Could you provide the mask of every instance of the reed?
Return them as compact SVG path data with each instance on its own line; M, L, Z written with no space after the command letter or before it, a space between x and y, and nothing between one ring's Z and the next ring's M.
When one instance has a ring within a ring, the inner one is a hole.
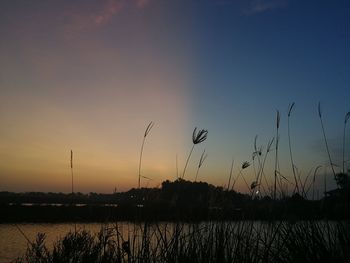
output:
M140 153L139 163L138 176L138 189L140 189L141 183L141 168L143 152L145 141L147 136L153 127L154 125L155 124L151 121L146 128L143 138Z
M343 143L342 160L342 173L345 173L345 144L346 130L346 126L348 119L349 121L350 115L350 110L345 116L344 120L343 133Z
M205 150L203 150L203 153L202 153L198 164L195 178L195 182L197 181L197 177L199 172L199 170L203 164L206 158L207 158L207 154L205 154Z
M232 188L233 191L235 185L239 178L240 177L242 177L244 181L246 186L247 186L248 190L249 191L250 191L250 187L247 182L242 173L242 171L250 166L250 163L246 161L245 160L242 164L241 168L236 178L233 183Z
M234 159L232 159L230 170L228 183L227 190L231 189L230 188L230 185L233 171L234 163Z
M294 193L296 189L296 192L299 193L299 187L297 178L296 174L294 161L293 158L291 142L290 127L290 120L291 114L294 108L295 104L294 102L290 104L288 108L288 119L287 117L288 123L288 128L287 126L288 132L288 139L289 149L291 165L294 179L295 184L295 188L293 191Z
M184 179L187 167L191 156L194 149L195 145L199 144L207 139L207 137L208 131L203 129L199 130L197 134L197 127L196 127L193 132L192 137L192 144L193 144L189 154L186 161L182 175L181 179Z
M267 188L268 190L269 186L264 172L264 168L266 163L267 157L272 148L272 145L274 141L274 136L268 143L266 149L266 153L265 151L264 157L259 170L256 178L256 182L258 187L258 191L260 194L261 190L261 187L263 187L262 181L263 177ZM259 152L258 156L262 155L261 154L261 152ZM265 188L264 191L266 194Z
M322 114L321 105L319 101L318 106L318 114L321 124L322 131L326 148L326 149L328 156L330 164L331 169L334 177L335 180L336 178L336 174L334 169L334 165L332 161L330 153L326 136L323 122L322 118Z
M74 193L74 189L73 174L73 152L71 149L70 154L70 160L71 176L71 186L72 196Z
M280 114L278 110L277 109L276 116L276 133L275 154L275 161L274 178L274 190L273 199L276 200L277 181L278 169L278 152L279 140L279 136L280 118Z
M258 175L255 163L255 158L259 159L258 160L259 170L261 165L260 162L260 155L258 154L257 145L257 141L258 135L256 135L254 139L254 150L252 154L252 159L254 174L256 179L258 179Z
M315 191L315 187L316 177L318 170L323 166L319 165L315 168L312 181L312 200L314 200Z
M178 154L176 154L176 179L180 178L179 177L178 161Z

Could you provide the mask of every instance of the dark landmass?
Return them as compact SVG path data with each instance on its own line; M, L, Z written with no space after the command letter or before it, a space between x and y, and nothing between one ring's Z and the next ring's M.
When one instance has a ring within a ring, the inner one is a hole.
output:
M163 182L161 188L150 188L132 189L126 192L107 194L91 193L87 194L77 193L72 194L56 193L41 193L37 192L23 193L0 192L0 223L29 222L66 222L70 221L91 222L98 222L120 220L178 221L225 220L306 220L333 219L350 219L350 190L344 187L328 192L325 197L320 200L308 200L297 193L290 197L286 196L275 200L268 196L253 198L249 195L226 190L203 182L193 182L182 180L177 180L173 182L167 181Z

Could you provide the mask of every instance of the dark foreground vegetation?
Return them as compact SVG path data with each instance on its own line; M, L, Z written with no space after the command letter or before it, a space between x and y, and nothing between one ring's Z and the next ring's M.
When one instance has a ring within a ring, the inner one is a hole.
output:
M346 125L350 117L350 111L345 116L343 127L343 151L342 162L337 172L329 149L323 121L320 102L317 107L330 167L338 188L327 192L326 187L320 199L315 197L315 183L320 165L314 168L314 177L307 176L303 181L293 159L290 129L290 117L295 104L291 103L288 112L288 141L293 177L289 179L280 172L278 155L280 128L280 112L276 114L275 137L269 140L264 151L262 146L258 146L256 135L252 156L255 178L251 183L246 181L243 171L252 164L247 161L243 162L237 175L233 175L233 160L227 185L223 187L218 187L197 181L199 171L206 157L205 151L202 153L193 183L185 180L186 170L195 146L206 140L208 131L194 129L192 136L192 145L183 170L174 182L164 181L161 188L141 188L141 178L150 179L141 175L142 159L145 140L153 126L153 121L148 125L144 134L140 152L138 182L138 187L127 192L108 195L74 193L73 150L70 160L72 183L72 194L37 193L17 194L5 192L0 193L0 222L23 222L96 221L117 222L121 220L132 221L132 231L123 232L118 226L103 227L97 235L78 229L57 240L52 250L45 245L45 234L38 234L36 241L28 240L28 252L16 262L220 262L350 262L350 171L345 158ZM274 150L274 173L267 175L264 170L267 157ZM246 186L245 194L237 193L234 188L238 180L243 180ZM292 194L288 196L288 186L293 188ZM25 234L17 226L22 235L26 238ZM158 223L162 221L174 223Z
M99 194L91 193L87 195L81 194L31 193L22 194L5 192L0 193L0 222L51 222L80 221L101 222L122 220L175 221L182 220L186 221L211 220L242 220L246 219L265 220L300 220L323 219L350 219L350 190L346 188L340 188L328 193L326 197L319 200L309 200L297 194L290 196L283 196L275 201L269 196L252 198L249 194L241 194L231 190L230 191L203 182L191 182L180 179L174 182L164 181L161 188L150 188L132 189L128 192L109 194Z
M102 227L100 232L94 235L83 230L74 231L59 239L54 245L53 249L48 249L45 244L45 234L38 234L36 241L28 243L27 253L16 262L107 262L235 262L350 262L350 226L348 222L308 221L302 221L294 224L280 221L266 223L247 221L217 223L210 222L193 224L174 223L170 224L134 224L132 232L125 233L117 224L112 227Z

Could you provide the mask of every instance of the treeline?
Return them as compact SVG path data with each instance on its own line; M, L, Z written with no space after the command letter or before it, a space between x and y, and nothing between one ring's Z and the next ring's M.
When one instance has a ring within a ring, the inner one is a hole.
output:
M234 191L226 191L221 187L216 187L204 182L192 182L180 179L173 182L168 181L164 181L161 188L143 188L137 189L133 188L125 192L115 192L110 194L92 193L84 194L79 192L73 193L33 192L17 193L4 191L0 193L0 204L4 205L9 204L15 205L26 204L115 204L124 205L137 203L137 204L165 202L172 204L204 206L215 205L223 202L223 196L226 202L228 197L232 202L239 202L249 199L249 195L240 194Z
M287 196L274 200L268 196L254 198L248 194L244 194L214 186L204 182L192 182L179 179L173 182L167 181L163 182L161 188L148 188L132 189L126 192L107 194L91 193L87 194L77 193L72 194L54 193L20 193L0 192L0 222L25 221L75 221L138 220L206 220L259 219L263 220L284 219L321 219L325 218L342 219L350 219L350 190L343 188L329 192L326 198L314 201L305 199L299 195Z

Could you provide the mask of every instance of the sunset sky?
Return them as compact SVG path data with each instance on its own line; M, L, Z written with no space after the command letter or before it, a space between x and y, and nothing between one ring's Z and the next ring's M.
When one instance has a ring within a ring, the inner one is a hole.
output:
M153 180L142 179L142 186L156 187L163 181L176 179L176 159L181 173L192 144L191 138L194 127L208 130L208 139L195 147L185 178L193 181L201 153L205 149L208 155L197 179L220 186L227 183L232 157L235 161L234 175L238 174L243 161L252 161L254 137L258 134L258 145L265 151L268 140L275 136L276 109L281 112L280 147L279 154L281 174L293 182L288 146L287 127L288 104L296 102L291 118L291 140L295 163L303 178L318 165L328 166L321 127L317 112L317 104L321 101L324 125L334 163L341 166L344 116L350 109L350 1L290 0L45 0L4 0L0 4L0 191L41 191L70 192L70 149L74 151L74 178L76 191L110 193L115 189L122 191L137 187L139 154L145 128L151 120L155 125L146 139L141 174ZM327 187L331 190L335 185L327 167L320 169L317 184L323 192L323 175L327 174ZM271 152L267 159L265 173L272 182L275 152ZM346 127L346 159L350 160L350 127ZM244 170L244 175L250 183L255 179L253 165ZM236 190L245 191L244 183L239 180Z

